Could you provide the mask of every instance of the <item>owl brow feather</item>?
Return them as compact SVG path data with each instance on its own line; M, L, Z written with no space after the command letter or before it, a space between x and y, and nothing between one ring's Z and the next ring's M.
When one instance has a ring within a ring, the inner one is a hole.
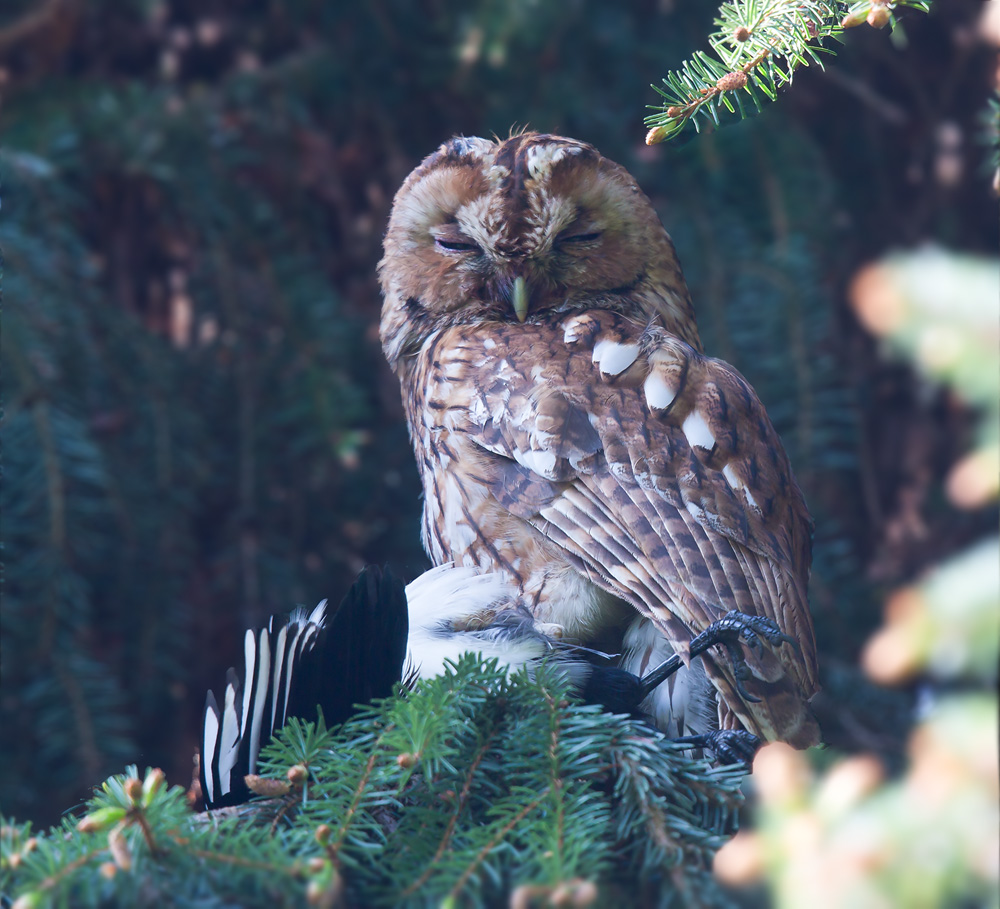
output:
M497 143L479 137L454 136L425 158L406 179L404 186L413 186L422 178L436 168L443 165L462 166L479 169Z

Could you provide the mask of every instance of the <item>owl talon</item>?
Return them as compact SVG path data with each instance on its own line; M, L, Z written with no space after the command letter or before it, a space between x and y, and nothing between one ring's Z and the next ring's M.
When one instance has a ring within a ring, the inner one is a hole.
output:
M783 643L789 643L801 654L801 649L797 640L783 632L775 622L767 617L754 615L746 615L735 611L727 614L725 618L742 623L744 640L752 644L757 652L762 652L764 641L776 647Z
M690 642L690 658L699 656L711 647L718 644L726 648L733 666L737 692L747 702L756 703L761 700L747 691L743 683L754 676L746 662L740 646L742 640L757 656L762 655L765 643L775 647L785 642L790 643L799 651L798 642L782 632L774 621L764 616L751 615L732 610L720 619L713 622Z
M725 765L741 764L749 771L754 757L761 744L761 740L753 734L743 730L719 730L709 733L673 739L670 740L676 743L687 744L693 747L710 749L715 755L717 763Z
M751 694L742 683L754 677L743 656L739 643L742 639L757 655L762 655L765 641L776 646L784 641L789 641L797 646L797 642L781 632L777 625L768 618L731 611L722 618L712 623L690 642L689 651L691 660L698 657L711 647L719 644L726 648L733 666L737 692L748 703L759 703L761 699ZM681 657L675 654L640 679L640 688L643 699L684 664Z
M734 660L735 672L736 690L744 700L753 703L759 703L761 699L749 693L742 683L753 677L751 671L745 662L737 662L737 659L742 659L742 655L738 655ZM730 651L731 658L734 654Z

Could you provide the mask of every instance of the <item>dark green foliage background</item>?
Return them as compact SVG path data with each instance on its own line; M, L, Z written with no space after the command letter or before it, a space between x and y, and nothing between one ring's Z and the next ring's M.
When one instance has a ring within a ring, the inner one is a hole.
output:
M705 40L714 2L367 2L47 0L7 5L0 19L6 90L2 168L4 475L0 805L10 815L47 824L126 762L161 765L176 783L189 773L204 692L237 659L241 629L291 605L340 595L363 563L388 561L409 578L426 565L418 543L419 491L393 378L381 360L376 328L380 304L374 271L392 195L410 168L451 134L502 134L521 125L585 139L632 170L658 207L685 265L709 352L733 362L755 384L785 441L818 523L813 601L828 696L823 715L829 737L856 746L858 721L888 754L899 748L900 701L874 693L849 667L880 615L881 593L974 537L991 516L956 515L936 498L937 481L967 440L971 417L949 398L919 385L905 368L885 364L848 312L845 287L859 266L894 247L933 240L959 250L996 251L997 225L977 135L992 58L970 35L980 2L947 0L929 17L907 15L905 47L867 28L851 32L829 75L809 70L763 116L682 145L643 147L643 104L656 102L649 85ZM962 174L953 184L934 178L945 123L959 128ZM190 306L190 332L176 325Z

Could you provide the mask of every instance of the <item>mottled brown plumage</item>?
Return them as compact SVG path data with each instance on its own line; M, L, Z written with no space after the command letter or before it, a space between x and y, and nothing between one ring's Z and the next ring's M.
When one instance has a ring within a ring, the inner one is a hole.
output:
M757 735L805 746L819 738L806 704L817 688L815 642L805 594L810 562L810 519L779 440L753 390L733 367L703 355L686 288L670 239L630 174L586 145L563 138L527 134L496 143L480 139L453 139L416 169L397 194L380 271L385 298L381 333L387 357L398 375L425 492L423 539L431 558L501 572L518 584L538 620L562 626L565 637L585 643L621 637L636 609L682 654L690 638L731 609L770 617L800 644L798 653L787 647L745 653L753 676L744 683L758 704L740 698L726 658L706 658L706 669L720 696L720 721L730 727L738 720Z

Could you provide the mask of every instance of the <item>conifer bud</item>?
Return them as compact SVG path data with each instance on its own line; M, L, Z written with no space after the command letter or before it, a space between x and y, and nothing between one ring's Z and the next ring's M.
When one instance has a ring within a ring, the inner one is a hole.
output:
M846 29L859 26L866 21L866 14L864 10L860 9L852 12L845 16L840 23L842 28Z
M411 769L417 762L417 756L409 752L405 752L398 755L396 759L398 766L402 769Z
M288 781L293 785L302 785L308 778L308 768L302 764L297 764L290 767L286 774Z
M325 846L328 844L332 833L332 828L327 824L322 824L317 827L314 836L318 844Z
M117 865L113 862L104 862L99 867L99 872L101 876L107 880L112 880L117 873L118 869Z
M568 883L562 883L552 890L548 900L549 905L559 909L568 905L571 897L571 892L572 884Z
M339 899L342 888L342 882L339 875L329 862L324 862L324 866L321 872L310 880L306 889L306 900L308 905L331 907L339 904Z
M122 827L116 827L110 833L108 839L109 850L116 866L123 871L127 871L131 870L132 864L132 857Z
M255 774L248 774L243 778L250 791L257 795L270 798L280 797L288 794L291 788L290 784L283 781L265 778Z
M662 126L651 128L648 132L645 139L645 145L650 146L660 143L666 138L667 132L666 128ZM672 108L668 109L668 116L670 111L676 108Z
M309 873L314 874L318 874L322 872L328 860L319 856L315 856L309 860L308 865L307 865Z
M874 28L883 28L890 22L890 11L886 6L876 0L869 12L866 18L867 23Z
M750 30L745 26L742 25L737 27L734 33L735 40L739 42L744 42L748 40L751 34Z
M319 905L324 898L325 893L323 884L320 880L314 879L309 881L306 890L306 900L308 905Z
M667 116L672 118L680 116L683 112L683 108L676 106L670 106L665 112Z
M160 768L154 768L147 775L142 785L142 805L147 808L166 779L164 771Z
M581 909L591 905L596 902L598 895L598 887L593 881L585 880L578 883L572 895L572 905Z
M748 78L745 72L738 70L726 74L719 79L716 84L717 88L723 91L728 91L742 88L747 84Z
M714 857L713 870L716 877L726 885L736 887L748 885L759 880L764 871L764 850L760 835L743 830L725 844Z
M143 791L143 783L136 777L129 777L125 782L124 787L124 791L130 802L134 805L138 803Z
M98 809L80 820L77 825L77 830L82 833L94 833L105 829L122 820L126 814L126 809L113 806Z
M579 879L573 879L560 884L553 889L548 901L549 905L556 907L578 907L582 909L593 904L597 900L598 890L596 885L591 881Z

